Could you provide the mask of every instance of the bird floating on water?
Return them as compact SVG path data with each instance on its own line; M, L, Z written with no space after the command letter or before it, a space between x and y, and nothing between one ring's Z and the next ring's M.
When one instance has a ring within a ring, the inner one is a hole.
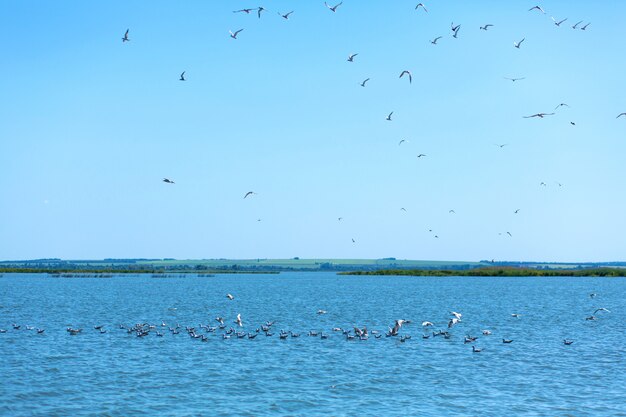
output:
M230 300L234 300L234 296L232 294L228 293L227 295L226 293L226 297Z

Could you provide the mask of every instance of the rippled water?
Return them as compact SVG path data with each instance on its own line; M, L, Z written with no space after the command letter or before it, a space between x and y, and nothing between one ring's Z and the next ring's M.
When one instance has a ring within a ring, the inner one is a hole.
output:
M447 415L626 416L626 325L622 315L626 308L626 279L569 278L367 277L336 276L330 273L285 273L278 275L218 275L214 277L186 277L116 276L112 278L55 278L42 275L4 275L0 280L0 328L8 331L0 335L0 415L281 415L332 416ZM273 337L222 340L220 334L210 334L208 343L188 337L183 326L214 325L216 315L224 316L230 325L239 312L243 317L245 330L252 332L267 320L276 320ZM400 331L413 337L402 344L397 337L347 341L341 333L330 331L335 326L350 328L353 324L383 331L399 317L414 321ZM118 326L146 322L156 324L183 325L179 335L136 337ZM444 330L451 310L463 313L462 322L451 329L452 337L423 339L421 321L428 320ZM474 344L484 351L472 354L471 344L463 344L465 334L480 336ZM303 333L300 337L278 340L279 329ZM305 335L310 330L323 330L331 336L326 340ZM584 320L598 307L607 307L612 313L599 312L597 321ZM83 335L69 336L65 327L83 328ZM45 328L44 335L25 329L26 325ZM103 323L108 332L102 335L92 327ZM574 345L564 346L563 338L574 339ZM482 337L481 330L490 329L494 335ZM502 344L502 338L514 339L512 344ZM237 298L230 302L224 294L231 293ZM22 324L21 330L13 330L12 323ZM318 308L329 311L324 315L316 315Z

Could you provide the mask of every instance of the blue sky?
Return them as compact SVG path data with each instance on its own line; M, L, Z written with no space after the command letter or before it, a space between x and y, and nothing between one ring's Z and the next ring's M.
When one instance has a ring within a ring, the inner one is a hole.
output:
M527 11L535 1L427 1L428 13L413 10L417 1L345 1L334 14L320 1L267 1L263 18L231 11L259 5L241 1L159 1L63 2L5 1L0 4L0 92L0 205L0 259L137 257L214 258L271 258L294 257L375 258L392 256L411 259L597 261L624 260L626 119L615 117L626 110L623 49L625 4L610 1L598 8L582 1L543 1L546 14ZM552 111L562 101L570 105L543 119L523 119L530 114ZM450 22L462 24L458 39L451 38ZM570 28L578 20L592 23L585 31ZM397 77L405 68L413 73L413 83ZM287 22L276 14L295 10ZM235 41L227 31L244 28ZM557 28L550 17L569 20ZM345 60L350 53L359 53L352 64ZM486 32L478 29L487 22L495 25ZM176 185L163 184L162 177L172 178ZM128 27L130 42L120 41ZM514 83L502 77L526 77ZM428 41L442 35L436 47ZM512 45L525 37L520 50ZM187 82L177 80L185 70ZM358 83L371 77L364 89ZM393 110L393 122L384 119ZM245 192L258 193L244 200Z

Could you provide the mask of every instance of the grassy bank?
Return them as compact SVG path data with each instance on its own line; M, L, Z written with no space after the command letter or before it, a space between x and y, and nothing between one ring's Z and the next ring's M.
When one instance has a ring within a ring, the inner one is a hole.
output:
M626 268L595 268L573 269L546 269L503 267L481 267L479 268L464 270L448 270L444 269L428 270L420 269L408 270L394 269L374 271L363 271L341 272L340 275L374 275L383 276L387 275L400 276L434 276L438 277L455 276L474 276L478 277L483 276L500 277L525 277L529 276L536 277L626 277Z

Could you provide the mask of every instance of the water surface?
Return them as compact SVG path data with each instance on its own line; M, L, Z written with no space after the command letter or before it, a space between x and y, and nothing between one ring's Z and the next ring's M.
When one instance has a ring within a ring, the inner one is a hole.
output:
M78 415L250 415L363 416L424 415L626 416L626 325L620 314L626 309L626 279L589 278L403 277L338 276L332 273L285 273L278 275L229 275L153 278L149 275L105 278L54 278L44 275L5 275L0 278L0 328L8 331L0 336L0 415ZM187 336L183 326L215 325L214 317L224 316L230 328L238 312L243 316L244 330L252 332L267 320L276 321L273 337L222 340L220 333L208 334L208 343ZM349 341L331 328L359 326L384 331L398 318L413 320L401 332L413 337L402 344L397 337ZM141 339L118 328L144 322L160 325L163 320L169 327L179 323L184 329L177 336L166 330L164 337L148 336ZM422 339L424 320L433 321L436 329L445 329L452 310L463 313L462 322L451 329L452 339L437 338ZM484 351L472 354L471 344L463 344L464 335L480 336L474 344ZM301 337L278 340L279 329L301 332ZM327 340L305 335L310 330L322 330L330 335ZM584 320L598 307L607 307L612 313L599 312L595 321ZM69 336L65 327L84 328L83 335ZM44 335L25 329L26 325L45 328ZM92 327L103 324L108 332L102 335ZM493 331L492 336L481 336L483 328ZM575 341L570 347L563 344L565 337ZM236 296L232 302L225 297L227 292ZM502 344L502 338L513 339L511 344ZM329 311L324 315L315 314L320 308ZM23 325L20 330L13 330L12 323Z

